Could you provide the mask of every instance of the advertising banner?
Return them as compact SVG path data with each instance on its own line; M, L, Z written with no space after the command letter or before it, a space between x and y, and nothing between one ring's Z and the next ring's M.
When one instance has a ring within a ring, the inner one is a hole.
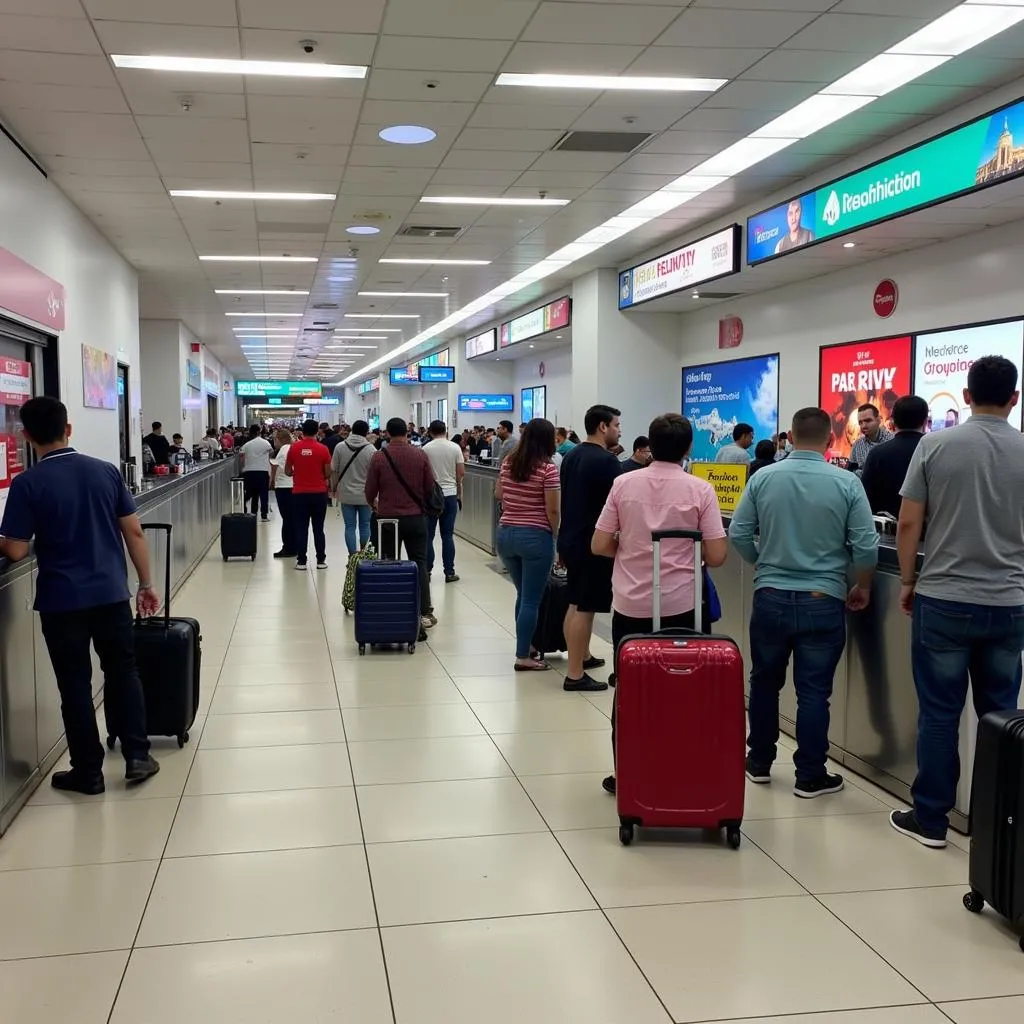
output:
M113 410L117 408L118 403L117 390L117 371L115 357L106 351L82 344L83 386L83 403L86 408Z
M567 295L541 307L503 324L500 328L500 347L504 348L549 332L567 327L570 323L571 309L571 300Z
M831 416L835 440L832 455L849 459L854 444L861 436L857 409L868 402L878 408L883 422L891 430L892 408L898 398L911 393L912 339L909 335L890 338L823 347L820 351L819 374L819 405Z
M733 442L733 428L743 421L754 427L756 440L770 439L779 430L779 355L774 354L738 360L684 367L682 373L682 412L692 423L694 438L691 460L695 462L713 462L722 446Z
M953 329L917 335L917 342L913 384L914 392L928 401L930 412L929 430L937 430L956 425L970 417L970 410L963 398L963 391L966 387L968 371L975 360L986 355L1001 355L1012 361L1020 374L1024 365L1024 320L1014 321ZM1022 411L1019 404L1011 413L1010 422L1020 430L1022 424Z
M497 346L496 337L496 328L492 329L465 341L465 353L467 359L490 353L495 351Z
M440 365L438 366L429 366L421 364L419 367L419 381L422 383L454 383L455 379L455 368L451 366Z
M406 367L404 368L390 368L389 381L391 385L415 385L419 383L419 378L417 370Z
M373 392L379 390L380 384L380 380L379 376L376 376L360 383L357 390L360 395L365 395Z
M753 264L837 235L908 213L913 210L994 185L1024 173L1024 100L1019 100L921 144L748 219L747 226L747 262Z
M512 394L458 394L458 412L513 412L514 398Z
M738 272L740 268L740 225L732 225L726 229L688 244L645 263L621 272L619 276L619 295L618 308L622 310L667 294L694 287Z
M273 396L291 398L319 398L323 394L321 382L305 381L238 380L236 384L236 396L241 397L255 397L259 398Z
M747 466L732 464L695 463L690 467L693 475L710 483L714 488L721 513L730 515L735 512L745 487L749 470Z
M31 364L25 361L16 360L7 358L0 358L0 405L19 407L31 397Z
M56 331L62 331L65 327L66 296L64 287L6 249L0 248L0 307Z

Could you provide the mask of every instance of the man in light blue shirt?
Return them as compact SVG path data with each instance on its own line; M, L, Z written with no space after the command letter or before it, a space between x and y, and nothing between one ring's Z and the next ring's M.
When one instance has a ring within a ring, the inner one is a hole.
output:
M845 612L865 609L870 599L870 587L877 560L878 537L860 479L825 462L824 453L832 442L831 420L824 410L807 407L794 415L791 438L794 449L786 460L763 469L751 478L728 531L732 545L744 560L756 566L753 608L750 623L751 658L747 776L754 783L769 783L779 732L779 694L785 684L789 657L794 656L794 682L798 703L795 795L808 799L842 790L843 777L826 772L831 697L835 672L846 642ZM851 563L856 571L856 583L848 592L847 575Z

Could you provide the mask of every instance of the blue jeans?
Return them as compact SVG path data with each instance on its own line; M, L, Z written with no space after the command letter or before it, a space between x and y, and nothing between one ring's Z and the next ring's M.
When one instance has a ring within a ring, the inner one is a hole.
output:
M343 504L342 509L346 546L350 555L366 546L370 535L370 524L371 510L369 505L363 504L358 505L350 504ZM358 528L358 543L357 540L357 526Z
M831 698L835 672L843 653L846 637L845 605L843 601L827 595L764 588L755 591L749 632L751 657L748 746L752 762L758 769L769 769L776 757L779 732L779 695L785 684L789 658L793 656L794 684L798 703L796 733L798 748L794 757L797 784L814 784L826 773Z
M948 814L955 803L959 773L959 723L966 702L969 678L978 719L993 711L1017 709L1022 677L1021 652L1024 647L1024 606L1002 607L949 602L918 595L915 600L912 631L912 665L919 706L917 755L918 773L912 789L915 812L922 828L944 834L948 826Z
M515 614L516 618L516 658L526 658L530 656L532 640L537 624L539 609L554 559L554 542L551 532L537 527L513 526L500 526L497 535L497 550L516 588Z
M444 509L440 517L436 518L432 516L428 517L429 542L428 547L428 572L432 572L435 558L434 546L437 528L440 523L442 547L442 558L444 573L446 577L455 575L455 551L454 528L458 510L458 497L453 495L445 497Z

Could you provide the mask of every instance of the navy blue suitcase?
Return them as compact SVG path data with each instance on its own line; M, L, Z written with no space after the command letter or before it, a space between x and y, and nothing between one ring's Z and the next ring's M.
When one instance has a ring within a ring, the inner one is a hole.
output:
M360 655L364 655L367 646L405 644L410 654L414 652L421 631L419 570L415 562L396 560L365 560L357 564L355 582L355 612L354 616L355 636ZM378 551L381 550L381 535L384 523L393 526L396 532L395 553L399 553L398 520L378 520Z

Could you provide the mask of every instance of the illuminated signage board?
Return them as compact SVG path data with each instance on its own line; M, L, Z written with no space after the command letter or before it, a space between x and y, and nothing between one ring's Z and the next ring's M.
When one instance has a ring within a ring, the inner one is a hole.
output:
M365 395L373 392L379 390L380 384L380 380L379 376L362 382L358 386L358 393L361 395Z
M253 397L318 398L322 396L322 386L321 382L302 381L240 380L236 384L236 394L240 397Z
M454 383L455 379L455 368L451 366L430 366L421 364L418 369L419 383Z
M513 412L514 398L512 394L458 394L458 412Z
M683 246L647 262L620 273L618 309L622 310L673 292L693 288L725 276L738 273L740 268L740 226L734 224L726 229Z
M490 353L495 351L497 346L496 338L497 334L496 329L492 329L465 341L465 353L467 359Z
M500 330L500 347L504 348L555 330L561 329L569 326L571 314L571 300L567 295L544 306L523 315L501 325Z
M391 385L414 385L419 383L419 379L416 370L411 370L406 366L401 368L390 368L389 381Z
M1024 100L1019 100L918 145L747 219L747 262L752 265L855 230L1006 181L1024 174Z

